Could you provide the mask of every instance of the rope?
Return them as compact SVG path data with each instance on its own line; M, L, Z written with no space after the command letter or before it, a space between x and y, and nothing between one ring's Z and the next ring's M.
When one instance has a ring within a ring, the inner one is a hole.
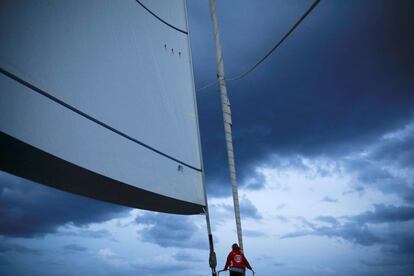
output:
M226 78L226 81L235 81L239 80L243 78L254 70L270 56L273 55L271 54L277 50L280 46L290 35L302 22L312 11L320 2L320 0L316 0L308 9L296 22L288 31L270 50L258 61L249 69L246 71L240 74L230 78ZM204 90L218 83L218 80L215 81L210 83L198 89L195 90L198 92Z
M218 80L211 82L195 90L198 92L206 89L218 83Z
M74 107L63 101L53 96L49 93L20 78L13 74L0 67L0 73L21 84L43 96L68 109L93 122L121 136L160 155L165 157L180 164L197 171L201 172L202 170L184 162L177 159L150 146L126 134L87 114Z
M263 57L255 64L249 69L245 72L240 74L239 75L229 79L226 80L230 81L233 81L238 80L242 78L251 72L255 69L271 55L288 37L300 24L310 13L315 7L319 4L320 0L316 0L310 7L302 16L291 28L276 44L275 46L266 53L264 57Z
M134 0L142 7L153 16L161 22L168 26L169 27L175 30L184 34L188 35L188 32L181 29L167 22L153 12L138 0Z

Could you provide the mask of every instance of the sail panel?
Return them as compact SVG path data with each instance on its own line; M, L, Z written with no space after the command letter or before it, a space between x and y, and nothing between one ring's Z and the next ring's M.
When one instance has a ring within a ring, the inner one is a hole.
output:
M126 185L164 197L201 206L205 205L201 171L197 118L194 95L188 36L169 27L155 18L134 1L70 1L62 2L38 1L6 1L0 10L0 65L4 70L49 94L49 98L3 74L0 78L0 129L3 133L46 154L92 173L112 180L119 185ZM185 20L185 1L170 1L165 12L159 1L144 4L162 14L169 13L180 28ZM87 116L75 112L67 106L79 111ZM59 186L48 181L48 185ZM89 182L82 185L96 185ZM64 190L72 190L69 185ZM102 123L98 124L90 118ZM154 202L154 206L161 202Z
M2 67L67 103L116 128L177 158L200 168L200 158L198 152L196 114L193 101L191 68L188 47L188 36L170 28L154 17L134 1L83 1L77 0L57 3L48 1L12 1L0 10L0 61ZM185 19L184 1L174 0L164 8L172 10L181 21ZM162 10L162 6L156 1L149 5L158 11ZM170 8L174 3L175 9Z

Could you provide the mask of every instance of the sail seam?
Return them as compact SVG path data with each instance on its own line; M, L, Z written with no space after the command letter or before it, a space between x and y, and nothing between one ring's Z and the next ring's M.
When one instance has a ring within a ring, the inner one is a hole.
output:
M35 92L74 112L91 121L119 135L154 152L160 155L194 170L202 173L202 169L193 166L189 164L179 160L144 143L118 130L103 122L102 122L69 104L59 99L47 92L24 80L15 75L0 67L0 73L17 82L25 86Z
M167 22L153 12L138 0L134 0L140 5L148 12L157 19L163 23L171 28L176 30L177 31L182 33L188 35L188 32L181 29Z

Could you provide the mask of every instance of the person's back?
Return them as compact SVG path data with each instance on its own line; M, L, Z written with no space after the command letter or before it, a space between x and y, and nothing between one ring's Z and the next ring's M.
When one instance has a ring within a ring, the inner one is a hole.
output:
M244 272L246 267L251 270L252 270L252 268L247 260L244 255L240 248L237 244L233 244L232 247L232 251L229 253L224 269L225 270L229 269L230 273L230 276L240 276L244 275Z

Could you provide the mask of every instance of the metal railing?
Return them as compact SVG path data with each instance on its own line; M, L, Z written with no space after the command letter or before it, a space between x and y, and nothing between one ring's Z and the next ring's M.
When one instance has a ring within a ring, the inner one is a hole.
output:
M217 276L221 275L220 274L220 273L225 272L230 270L219 270L221 271L217 271ZM251 271L253 276L257 275L255 274L257 273L253 270L249 270ZM245 271L244 275L246 276L247 275Z

